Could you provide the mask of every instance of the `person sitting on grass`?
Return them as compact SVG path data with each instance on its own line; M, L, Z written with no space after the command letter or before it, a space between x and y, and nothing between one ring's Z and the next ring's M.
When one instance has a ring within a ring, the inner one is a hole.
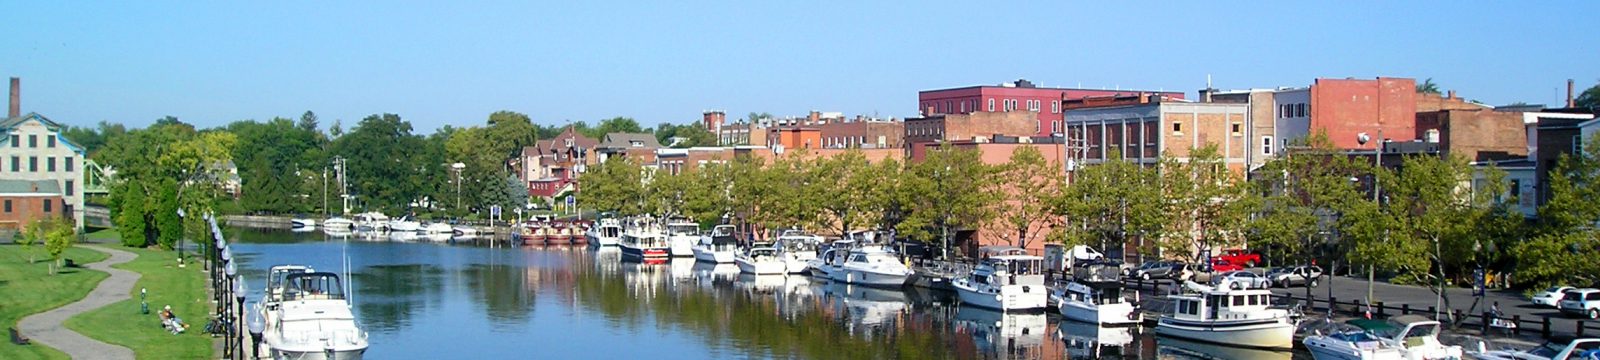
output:
M189 325L186 324L172 312L172 309L170 305L166 305L162 311L159 314L162 320L162 324L165 329L176 335L185 331Z

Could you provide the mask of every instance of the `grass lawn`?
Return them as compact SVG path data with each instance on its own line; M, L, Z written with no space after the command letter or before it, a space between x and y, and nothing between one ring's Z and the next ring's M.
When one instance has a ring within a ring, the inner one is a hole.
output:
M140 273L142 277L132 290L131 299L78 315L65 322L68 328L100 341L125 346L133 350L139 359L199 359L214 358L212 338L203 331L212 307L207 292L208 278L199 262L189 260L189 266L180 269L176 265L176 252L122 247L117 245L106 246L139 254L137 259L115 267ZM157 313L165 305L171 305L175 313L192 327L177 336L163 330ZM150 314L140 314L139 288L147 289Z
M63 269L53 276L49 275L49 258L42 245L36 245L30 250L18 245L0 245L0 322L6 328L15 328L22 317L55 308L82 299L103 279L107 277L106 273L84 269ZM20 346L5 341L0 343L0 359L67 359L65 354L40 344ZM88 249L74 247L67 250L63 256L80 264L101 261L109 256L104 253ZM36 262L29 264L29 251L34 254Z

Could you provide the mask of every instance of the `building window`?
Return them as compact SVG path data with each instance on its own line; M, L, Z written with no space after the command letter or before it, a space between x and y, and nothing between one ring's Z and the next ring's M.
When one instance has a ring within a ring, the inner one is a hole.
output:
M11 135L10 139L11 147L16 148L20 147L20 137L21 136L13 134L15 135Z
M1237 122L1235 122L1231 124L1231 131L1234 136L1237 136L1242 135L1242 124Z
M38 158L35 156L30 156L29 160L29 171L32 172L37 172L38 170Z
M1058 134L1062 132L1061 128L1060 127L1060 121L1058 120L1053 120L1052 123L1051 130L1052 134Z
M987 111L991 112L995 111L995 99L991 98L989 98L987 104Z
M955 102L949 101L945 101L945 113L953 112L955 110L954 103Z
M1262 154L1267 155L1271 155L1273 148L1273 142L1271 136L1263 136L1262 146Z
M32 148L37 148L37 135L35 134L30 134L29 137L29 147Z
M1176 122L1172 123L1172 131L1174 135L1181 135L1182 133L1182 124L1179 122Z
M48 136L46 137L47 141L47 146L48 148L52 148L56 147L56 137L54 136Z
M11 213L12 211L12 200L8 199L4 201L4 212L7 213Z
M46 165L47 172L56 172L56 162L54 157L46 157Z
M75 159L69 156L67 157L63 157L64 165L64 170L67 172L71 172L75 171Z
M1584 156L1583 142L1582 135L1577 135L1572 137L1572 153L1580 157Z
M52 212L52 202L47 199L43 201L42 200L43 208L43 212L48 213Z
M64 184L65 191L65 195L69 196L73 196L75 192L74 187L74 180L66 180Z
M20 157L16 156L11 156L10 163L11 161L11 172L20 172Z
M1053 100L1052 103L1052 113L1060 113L1060 101Z

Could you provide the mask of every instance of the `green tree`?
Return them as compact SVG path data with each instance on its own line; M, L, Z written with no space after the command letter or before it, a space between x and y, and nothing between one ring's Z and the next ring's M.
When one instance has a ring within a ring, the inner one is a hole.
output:
M146 193L141 184L124 181L113 185L110 198L118 200L111 208L115 210L113 215L120 238L125 246L134 247L148 246L153 240L147 236L148 213L149 215Z
M1538 287L1556 285L1600 285L1600 264L1592 260L1600 256L1600 233L1595 226L1595 219L1600 219L1600 203L1593 200L1600 196L1600 138L1592 137L1583 141L1584 147L1578 156L1561 155L1546 184L1549 190L1549 199L1538 209L1539 223L1532 238L1513 243L1510 248L1514 272L1517 282Z
M110 139L100 155L105 165L117 169L117 181L111 184L112 200L118 204L112 210L127 244L141 246L159 243L165 247L176 247L183 227L172 222L162 223L162 211L171 212L178 208L190 209L197 214L209 211L219 191L219 183L228 176L224 165L232 160L231 151L238 139L231 133L224 131L196 131L192 126L168 117L157 121L156 125ZM162 243L159 236L169 236L170 242ZM171 191L172 196L159 196ZM162 233L172 230L173 236Z
M1349 179L1361 168L1329 142L1324 134L1313 135L1308 146L1296 146L1286 150L1283 156L1269 161L1256 171L1259 175L1253 184L1255 192L1262 198L1260 210L1249 222L1249 236L1252 246L1277 254L1288 260L1314 263L1319 250L1326 250L1329 238L1324 235L1337 233L1339 225L1336 220L1348 202L1366 199ZM1329 256L1322 263L1331 265L1338 257Z
M1582 108L1593 108L1600 107L1600 84L1597 84L1588 88L1579 94L1574 100L1574 106Z
M52 276L56 272L55 267L59 265L61 257L65 250L71 246L73 241L76 237L76 231L73 225L59 219L49 221L49 225L45 226L44 238L46 250L52 258L51 271Z
M1105 249L1125 249L1130 241L1137 241L1141 252L1158 253L1160 248L1155 240L1162 238L1171 217L1165 210L1162 199L1159 174L1155 169L1127 160L1118 152L1113 150L1108 156L1110 160L1097 164L1080 166L1073 171L1070 184L1065 187L1062 195L1053 208L1055 213L1068 219L1072 222L1058 229L1052 236L1069 245L1095 245Z
M28 261L30 264L35 262L33 245L41 242L45 240L45 236L48 231L47 227L51 225L48 219L37 219L30 223L19 231L15 238L15 242L22 247L24 251L28 253Z
M1433 82L1431 78L1427 78L1425 81L1416 85L1415 91L1420 94L1430 94L1437 95L1441 93L1439 86Z
M577 201L580 206L604 212L615 212L625 215L634 215L643 214L642 200L645 196L643 169L626 157L613 157L599 164L577 179L578 185Z
M998 233L1015 236L1012 245L1026 248L1035 240L1047 235L1057 224L1059 217L1051 212L1053 205L1059 203L1064 179L1061 168L1049 162L1037 148L1030 146L1021 146L1012 153L1007 163L997 168L990 190L1000 198L995 204L998 221L990 222L988 227Z
M646 132L640 124L632 118L620 116L602 120L596 126L583 133L588 137L599 140L603 138L606 134L617 133L641 133Z
M1473 170L1465 159L1457 157L1442 158L1435 156L1409 156L1403 162L1399 173L1385 190L1389 212L1399 220L1399 226L1390 235L1390 242L1397 244L1396 248L1410 254L1425 254L1396 263L1401 271L1419 281L1426 281L1440 298L1445 308L1450 308L1450 301L1443 291L1450 276L1446 271L1460 268L1464 263L1470 264L1472 258L1470 250L1478 238L1472 235L1473 229L1471 219L1482 219L1490 208L1486 198L1475 199L1462 185L1471 183ZM1445 248L1455 249L1456 261L1447 258ZM1504 189L1503 185L1495 184L1492 189Z
M817 203L820 211L813 225L817 228L830 228L842 236L862 225L873 224L876 217L883 212L883 194L886 190L883 175L875 171L875 167L867 161L865 155L858 150L853 149L831 157L818 157L810 162L808 177L812 186L806 189L804 201Z
M967 229L976 229L993 218L993 203L997 195L985 190L993 172L992 167L982 162L976 149L958 149L945 145L935 149L930 149L922 162L911 165L905 189L911 193L931 194L912 199L911 211L897 227L898 232L917 239L923 239L939 246L947 258L953 245L952 232Z
M351 194L369 209L392 212L408 208L415 201L439 192L439 183L449 175L446 166L438 155L440 143L427 141L422 137L411 133L412 125L394 114L370 115L349 132L331 144L331 153L345 157L347 166L346 175Z
M717 136L706 128L704 124L696 122L684 125L676 125L668 123L663 123L658 126L655 132L658 140L662 144L677 148L684 148L704 146L715 146L717 143ZM678 142L673 144L672 138L683 138Z
M1183 253L1193 249L1206 250L1226 246L1242 245L1245 222L1258 206L1257 198L1248 195L1248 186L1242 186L1240 177L1228 168L1215 144L1191 150L1185 162L1170 157L1161 159L1163 195L1172 226L1160 243L1164 251ZM1198 262L1205 259L1194 259Z

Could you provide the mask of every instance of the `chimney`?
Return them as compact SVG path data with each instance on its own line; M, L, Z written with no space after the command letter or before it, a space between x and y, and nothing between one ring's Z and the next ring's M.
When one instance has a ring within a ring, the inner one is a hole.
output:
M1452 100L1457 99L1455 90L1448 90L1447 93L1447 99L1451 99Z
M20 117L20 78L16 77L10 77L10 99L8 115L9 118Z
M1578 102L1573 102L1573 80L1570 78L1566 78L1566 107L1578 107ZM11 102L16 102L16 96L14 96L16 85L16 78L12 77L11 80L11 85L13 96L11 96ZM11 112L16 112L16 106L11 106Z
M807 119L809 124L817 124L820 118L820 111L813 110L809 112Z

